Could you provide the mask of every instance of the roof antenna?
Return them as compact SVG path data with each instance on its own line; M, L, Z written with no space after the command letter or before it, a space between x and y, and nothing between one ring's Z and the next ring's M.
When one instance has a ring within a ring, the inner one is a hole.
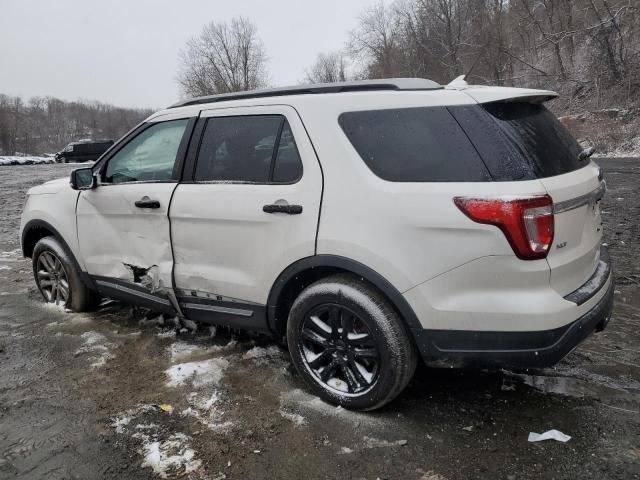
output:
M468 84L465 80L466 75L464 74L457 77L448 84L448 86L460 87L467 86Z

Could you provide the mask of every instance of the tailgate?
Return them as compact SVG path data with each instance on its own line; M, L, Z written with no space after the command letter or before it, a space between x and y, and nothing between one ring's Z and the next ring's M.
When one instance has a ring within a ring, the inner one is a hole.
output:
M605 190L604 182L599 179L599 167L591 161L587 166L566 174L540 179L542 183L554 202L554 213L555 231L553 244L550 249L547 258L551 271L550 284L560 295L565 296L574 291L587 282L597 268L600 257L600 247L602 235L602 223L600 211L600 202Z

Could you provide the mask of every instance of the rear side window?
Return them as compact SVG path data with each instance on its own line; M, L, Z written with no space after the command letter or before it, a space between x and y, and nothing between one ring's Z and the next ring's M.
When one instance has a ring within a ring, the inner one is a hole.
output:
M482 160L461 128L445 107L421 107L411 108L350 112L340 114L339 124L364 162L376 175L385 180L399 182L472 182L492 180Z
M528 180L553 176L570 172L585 166L590 160L579 161L579 155L582 149L569 132L544 105L521 102L497 102L480 105L454 106L447 108L463 128L482 157L495 181L505 181Z
M300 178L302 171L302 164L288 124L284 116L278 115L250 115L248 116L230 116L210 118L207 122L199 151L194 180L199 181L220 181L262 183L278 182L290 183Z
M273 176L272 181L280 183L287 183L294 182L302 176L302 164L289 124L285 121L282 130L278 149L274 164Z

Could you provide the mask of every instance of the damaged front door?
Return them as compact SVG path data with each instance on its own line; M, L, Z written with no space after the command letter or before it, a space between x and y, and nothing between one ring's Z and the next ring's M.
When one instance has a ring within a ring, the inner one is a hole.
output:
M162 311L173 311L172 294L172 274L173 262L168 214L170 201L179 179L181 161L188 141L188 131L193 122L183 118L149 123L97 167L98 187L81 193L77 205L77 220L79 244L87 271L103 294Z

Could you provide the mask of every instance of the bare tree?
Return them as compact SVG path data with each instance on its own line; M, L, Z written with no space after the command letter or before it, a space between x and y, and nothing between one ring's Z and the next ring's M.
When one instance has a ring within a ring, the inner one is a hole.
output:
M401 44L395 11L391 7L387 7L382 3L378 3L364 12L359 19L359 24L356 29L351 32L348 47L349 53L355 58L367 62L366 70L368 78L378 78L398 76L407 76L404 51Z
M267 85L268 79L265 50L262 42L257 34L257 27L246 18L236 16L229 24L224 22L219 23L211 22L204 27L200 35L189 40L180 55L182 65L178 75L178 81L185 96L199 96L256 89Z
M310 83L324 83L344 81L348 80L347 79L345 56L339 52L331 52L326 54L319 53L315 62L306 72L306 76L305 80Z

